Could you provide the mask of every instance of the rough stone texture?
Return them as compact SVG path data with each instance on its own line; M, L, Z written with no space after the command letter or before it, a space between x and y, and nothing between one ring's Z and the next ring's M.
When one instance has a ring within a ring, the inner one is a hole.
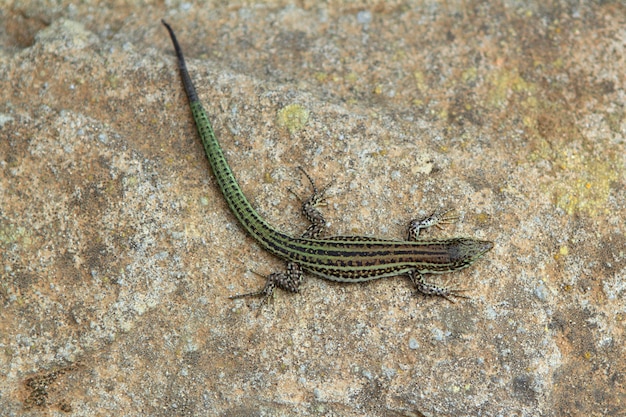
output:
M621 1L371 2L232 3L145 2L141 4L45 1L5 3L0 15L0 415L445 416L626 416L626 190L626 6ZM187 55L192 76L246 195L270 222L296 236L306 225L290 187L303 196L311 190L296 168L303 165L321 185L335 179L327 213L331 234L369 234L402 238L407 221L441 207L457 207L463 220L432 235L460 235L494 240L495 249L472 268L440 279L468 289L471 299L455 303L418 296L402 277L349 286L308 278L298 296L279 292L272 303L257 311L258 300L228 300L229 295L259 288L264 281L250 271L266 274L284 267L243 233L218 192L192 124L162 17L172 23Z

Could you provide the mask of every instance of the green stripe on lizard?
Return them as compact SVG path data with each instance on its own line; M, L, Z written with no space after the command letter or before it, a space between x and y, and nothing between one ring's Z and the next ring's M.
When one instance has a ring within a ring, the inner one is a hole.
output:
M303 280L303 271L328 280L344 282L362 282L380 278L406 274L421 294L442 296L450 300L450 296L463 297L460 289L453 289L429 283L424 279L424 274L437 274L453 272L470 266L494 246L492 242L466 238L432 239L421 239L418 232L422 229L451 222L457 218L447 212L420 220L412 220L409 224L407 240L401 241L363 236L345 236L321 237L326 223L318 208L323 202L326 189L318 190L309 176L305 173L313 188L313 195L303 202L303 212L312 224L300 238L292 237L276 229L264 220L251 205L243 193L225 157L188 73L182 51L173 31L166 22L162 21L169 33L176 52L181 78L189 101L192 114L213 172L226 202L242 226L263 248L287 262L287 272L269 274L264 287L258 291L230 297L262 296L264 303L276 287L297 293Z

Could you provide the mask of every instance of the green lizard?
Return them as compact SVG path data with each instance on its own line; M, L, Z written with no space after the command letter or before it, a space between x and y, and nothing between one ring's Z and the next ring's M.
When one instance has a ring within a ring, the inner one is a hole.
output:
M246 231L267 251L287 261L286 272L270 274L263 288L257 291L230 297L237 298L252 296L263 296L262 304L271 296L276 287L292 292L298 292L303 279L303 271L328 280L353 283L406 274L419 291L426 295L436 295L451 300L450 296L463 297L459 290L433 284L424 280L424 274L439 274L457 271L470 266L494 246L492 242L466 238L434 239L419 239L421 229L451 222L457 218L447 212L420 220L413 220L409 223L407 240L401 241L364 236L344 236L320 237L326 224L322 214L316 207L323 203L325 188L319 191L309 176L305 174L313 186L313 195L303 202L302 209L311 224L301 237L292 237L276 229L263 219L251 205L243 193L223 153L189 75L181 48L171 27L162 19L163 25L167 28L176 52L180 74L198 132L217 182L228 205Z

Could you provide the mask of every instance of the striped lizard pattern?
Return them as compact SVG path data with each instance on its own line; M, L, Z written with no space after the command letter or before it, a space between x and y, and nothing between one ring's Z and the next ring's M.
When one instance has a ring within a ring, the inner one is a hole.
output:
M229 207L244 229L266 250L287 262L286 272L273 273L268 276L264 287L257 291L235 295L229 298L263 296L262 304L272 295L276 287L292 292L298 292L303 279L303 271L328 280L353 283L406 274L421 294L440 296L452 301L452 297L466 297L461 294L462 290L428 283L423 274L438 274L454 272L469 267L494 246L492 242L467 238L423 239L419 237L420 231L430 227L450 223L457 219L450 211L432 215L422 220L413 220L409 223L407 240L402 241L365 236L343 236L321 237L327 222L317 207L324 205L326 187L319 191L309 175L303 171L313 187L313 195L302 202L302 211L311 224L301 237L293 237L279 231L263 219L251 205L241 189L226 159L189 75L181 48L170 25L161 20L168 31L176 53L179 71L197 129L216 180Z

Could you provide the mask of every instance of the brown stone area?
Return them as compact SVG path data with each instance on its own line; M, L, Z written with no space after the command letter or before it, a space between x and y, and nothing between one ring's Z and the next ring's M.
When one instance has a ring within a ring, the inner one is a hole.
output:
M300 2L61 2L8 1L0 13L0 414L299 416L626 416L626 151L626 7L623 1ZM301 235L308 225L291 190L304 199L312 186L297 168L302 166L317 184L331 184L323 212L331 235L371 235L392 239L405 237L408 220L454 208L461 219L441 230L426 230L421 237L464 237L493 241L495 247L475 265L455 274L427 277L430 282L468 290L458 302L418 295L406 276L353 285L329 282L306 275L298 295L280 291L258 311L259 299L229 300L228 296L261 288L266 276L285 267L246 236L219 193L194 128L162 17L174 27L187 57L191 76L244 193L266 221L292 236Z

